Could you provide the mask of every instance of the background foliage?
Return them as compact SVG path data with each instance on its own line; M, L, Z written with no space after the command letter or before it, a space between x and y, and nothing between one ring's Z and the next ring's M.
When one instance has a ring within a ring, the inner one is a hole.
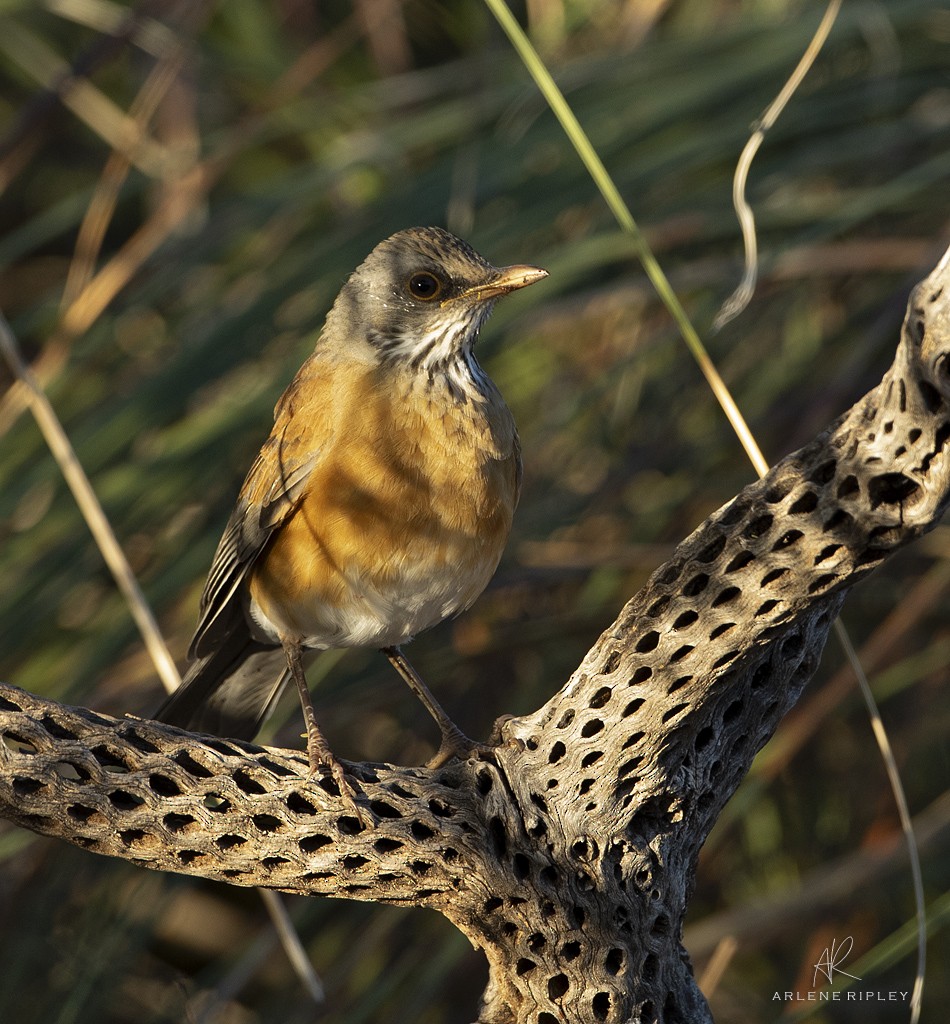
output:
M110 0L6 0L0 16L0 301L66 425L178 657L184 655L209 559L244 473L269 427L272 405L305 355L339 284L380 238L412 223L444 223L497 262L533 261L551 270L551 280L499 306L479 353L517 415L526 455L526 487L509 550L495 583L470 613L416 641L412 657L466 732L482 737L500 712L523 713L548 697L673 544L753 476L751 469L578 161L479 0L251 0L115 3ZM798 447L878 380L891 358L907 293L946 244L950 214L950 11L925 0L849 2L813 71L760 152L749 187L759 220L764 275L750 310L709 344L769 458ZM910 885L891 800L861 703L834 649L821 672L728 809L704 851L686 939L719 1019L744 1023L789 1016L773 992L810 989L821 949L852 934L850 967L868 989L909 991L913 977ZM732 167L749 127L795 64L822 12L814 0L528 0L523 18L703 333L740 272L730 195ZM57 1022L303 1022L317 1015L288 968L255 893L135 871L6 827L0 828L0 1020ZM115 713L149 714L161 693L128 616L15 388L0 396L0 675L26 688ZM844 618L861 646L919 820L933 929L926 1008L948 1005L950 642L950 547L942 530L880 571L848 600ZM485 979L480 957L437 915L329 900L297 901L291 909L328 990L325 1022L468 1022ZM349 759L423 761L434 747L431 724L382 659L371 653L326 654L313 670L318 711L336 751ZM906 1006L822 1008L823 1020L904 1021ZM267 739L298 744L293 699L283 706Z

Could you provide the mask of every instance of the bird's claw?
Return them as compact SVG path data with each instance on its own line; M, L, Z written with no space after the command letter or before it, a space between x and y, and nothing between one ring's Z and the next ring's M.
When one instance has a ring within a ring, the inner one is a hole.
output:
M308 741L308 757L309 769L307 779L308 784L316 777L329 775L339 791L340 798L365 829L373 826L373 820L368 810L357 803L357 792L346 777L344 767L329 749L320 749L320 745Z
M441 743L437 753L425 763L425 768L434 769L442 767L454 758L464 761L475 755L487 755L493 750L492 746L473 741L457 728L443 731Z

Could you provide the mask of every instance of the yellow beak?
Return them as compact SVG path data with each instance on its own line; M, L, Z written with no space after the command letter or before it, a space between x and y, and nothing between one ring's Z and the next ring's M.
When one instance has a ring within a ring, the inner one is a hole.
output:
M549 272L541 268L530 265L513 265L498 269L496 277L487 282L468 289L460 294L458 298L471 298L477 301L482 301L492 299L530 285L547 277Z

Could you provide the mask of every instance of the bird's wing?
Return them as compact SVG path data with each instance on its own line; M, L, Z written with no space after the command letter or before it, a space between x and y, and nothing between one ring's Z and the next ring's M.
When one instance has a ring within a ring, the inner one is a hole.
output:
M236 504L215 553L201 600L199 621L189 651L189 658L207 656L244 618L240 588L249 571L275 531L288 519L304 496L308 480L326 445L330 419L326 416L310 416L310 408L296 418L298 392L306 393L311 407L324 384L309 360L281 398L275 411L275 426L244 481Z

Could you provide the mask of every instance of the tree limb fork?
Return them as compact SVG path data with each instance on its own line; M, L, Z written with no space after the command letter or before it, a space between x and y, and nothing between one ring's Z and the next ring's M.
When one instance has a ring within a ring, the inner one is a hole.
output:
M896 359L880 384L811 443L787 457L702 524L623 609L564 686L535 713L505 721L493 752L433 769L367 764L351 766L366 822L354 816L331 780L311 779L304 754L197 736L147 721L111 718L0 686L0 814L29 829L147 867L293 892L433 907L448 917L488 958L490 973L477 1020L483 1024L529 1024L710 1021L710 1012L695 982L680 936L699 851L719 813L815 669L832 623L848 590L892 553L938 524L950 496L950 252L911 296Z

